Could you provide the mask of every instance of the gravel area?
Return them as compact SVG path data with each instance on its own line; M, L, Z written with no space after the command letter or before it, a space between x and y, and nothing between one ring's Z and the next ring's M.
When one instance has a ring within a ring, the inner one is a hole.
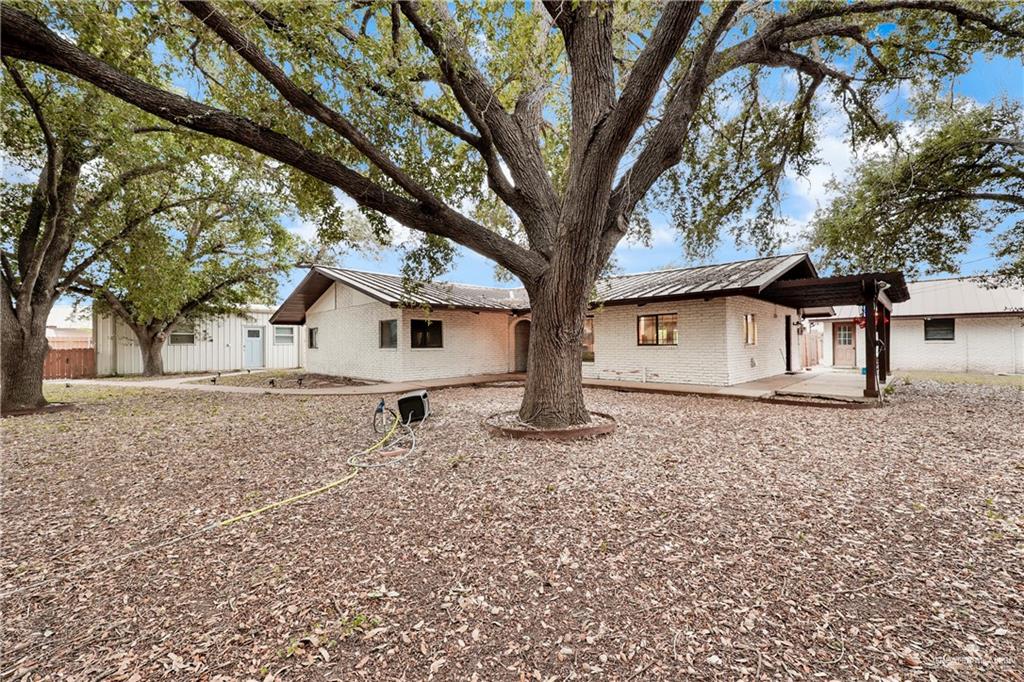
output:
M418 430L419 447L403 467L363 471L348 484L314 498L184 542L67 576L76 567L182 533L347 475L347 454L374 441L369 425L376 398L250 395L50 386L51 398L78 401L74 410L3 420L1 678L270 680L575 679L1020 679L1024 664L1024 440L1021 391L1008 387L914 382L898 389L882 410L834 410L743 401L588 390L588 405L617 418L618 431L600 440L562 443L491 438L479 422L492 413L516 408L522 387L449 389L431 393L434 416ZM6 592L46 578L55 581L14 595Z

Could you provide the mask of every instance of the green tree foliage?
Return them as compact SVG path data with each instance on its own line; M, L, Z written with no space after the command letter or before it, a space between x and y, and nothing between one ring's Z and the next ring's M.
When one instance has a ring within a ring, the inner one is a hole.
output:
M104 256L78 276L72 291L97 300L100 307L118 316L133 330L139 342L147 376L163 372L160 351L172 331L183 322L193 323L208 317L243 312L248 304L276 302L277 276L300 263L315 260L311 247L282 225L281 216L291 209L286 175L278 165L243 150L232 149L228 155L207 152L178 169L174 182L175 192L188 198L175 208L156 215L105 250ZM137 201L145 201L160 191L155 187L139 186L103 216L103 224L114 230L125 221L123 207Z
M886 151L867 156L854 167L850 179L834 186L835 200L817 212L812 227L812 244L823 251L825 260L841 271L900 269L905 271L958 272L958 260L978 235L1000 228L1001 233L993 237L993 273L998 279L1024 281L1024 107L1018 102L1001 101L982 107L968 100L943 101L924 96L916 104L916 117L906 126L900 145L891 145Z
M4 59L2 83L4 173L0 186L0 267L3 345L3 410L34 408L43 404L41 376L47 348L45 336L46 321L55 300L82 285L80 278L94 272L146 226L162 225L195 208L195 203L226 196L227 177L219 176L213 162L234 164L236 188L270 164L254 153L165 122L58 71ZM331 188L284 165L273 164L276 187L273 198L266 192L253 194L265 202L263 219L272 211L290 211L330 232L335 243L344 243L351 230ZM232 195L233 209L253 204ZM147 61L146 72L157 78L160 72ZM163 264L155 255L150 270Z
M894 134L878 102L897 85L913 80L928 88L966 71L977 53L1017 57L1024 49L1024 14L1019 3L900 0L675 3L623 2L388 1L303 3L280 0L108 3L14 0L3 5L3 48L8 55L66 71L171 122L249 147L341 190L357 202L380 236L388 235L389 219L423 234L406 271L429 276L449 263L454 242L488 257L520 279L530 294L533 317L528 378L520 418L537 425L564 425L588 420L581 389L580 346L584 316L595 281L623 237L646 238L652 208L671 210L691 254L707 253L723 229L768 251L776 244L781 180L788 171L806 169L814 156L820 96L831 95L848 114L851 143L868 144ZM172 70L190 86L186 97L150 77L147 54L158 70Z

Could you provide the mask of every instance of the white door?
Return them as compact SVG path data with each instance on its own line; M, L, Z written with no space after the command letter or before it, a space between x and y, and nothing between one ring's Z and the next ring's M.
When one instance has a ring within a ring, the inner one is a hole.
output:
M262 368L264 365L264 349L263 328L247 327L245 331L244 356L244 368Z

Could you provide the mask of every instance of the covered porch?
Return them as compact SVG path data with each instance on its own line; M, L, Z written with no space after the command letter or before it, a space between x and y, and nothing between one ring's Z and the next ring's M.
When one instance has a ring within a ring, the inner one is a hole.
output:
M891 375L891 313L893 304L910 300L909 292L902 273L888 272L821 278L809 278L776 281L761 292L761 297L778 304L807 311L823 311L819 314L806 313L807 317L829 317L833 306L852 305L862 307L866 342L865 357L866 372L862 375L850 372L835 372L823 373L805 382L797 382L793 389L808 391L807 395L829 396L833 394L842 399L848 399L859 390L860 397L871 400L878 398Z

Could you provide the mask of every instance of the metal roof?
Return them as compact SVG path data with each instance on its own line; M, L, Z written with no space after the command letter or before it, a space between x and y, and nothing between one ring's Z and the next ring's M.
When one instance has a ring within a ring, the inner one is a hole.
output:
M952 278L912 282L907 285L910 296L910 300L900 303L894 302L892 317L914 317L984 315L1024 315L1024 289L1006 287L986 288L980 278ZM842 306L836 308L835 318L842 319L854 318L861 314L859 306Z
M756 294L781 277L794 274L804 277L814 277L818 274L806 253L791 254L713 265L674 269L609 277L597 283L597 301L608 304L704 297L727 294Z
M514 310L529 307L528 299L524 288L504 288L442 282L421 284L412 291L406 291L402 276L337 268L316 266L316 270L373 298L385 303L397 305L418 305L478 309Z
M298 286L271 317L270 322L276 324L302 324L305 320L305 313L334 282L339 282L383 303L393 306L447 308L514 311L528 309L529 303L525 289L489 287L455 283L424 283L412 291L405 291L403 276L322 266L314 266Z
M593 305L609 305L736 295L760 296L768 286L781 279L817 278L817 271L806 253L798 253L722 264L674 269L609 277L599 281L596 286L597 295ZM402 276L315 265L300 284L270 319L273 324L302 324L305 319L305 311L336 281L384 303L394 306L422 306L484 310L524 311L529 309L529 299L524 288L487 287L454 283L426 283L413 291L406 291Z

